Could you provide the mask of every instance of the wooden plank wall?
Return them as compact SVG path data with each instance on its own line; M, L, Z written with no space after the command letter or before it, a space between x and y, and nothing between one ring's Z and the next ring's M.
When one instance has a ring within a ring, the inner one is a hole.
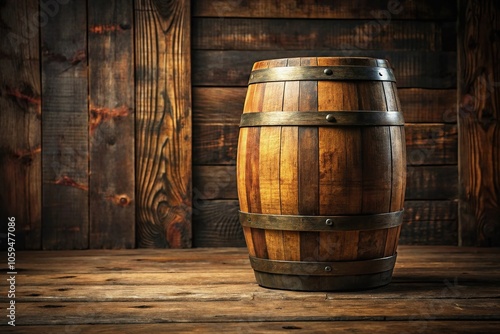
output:
M190 2L186 0L171 1L151 0L137 0L135 9L137 30L135 39L136 49L136 95L137 117L136 125L137 171L137 206L138 227L137 241L139 247L191 247L191 96L190 47Z
M134 195L135 189L134 160L134 60L134 25L133 8L128 0L117 0L110 2L104 2L97 0L88 0L88 32L89 114L89 191L90 248L132 248L135 244L135 208Z
M191 135L190 0L87 1L37 0L0 0L0 218L6 222L8 217L16 218L16 249L63 249L155 247L191 247ZM1 223L0 248L5 248L7 223Z
M235 160L239 118L242 110L248 76L253 61L279 57L322 55L345 56L365 55L390 59L394 67L407 126L408 178L406 209L401 244L457 244L460 237L465 244L493 245L498 239L498 197L496 151L499 145L495 121L498 67L494 67L497 20L488 13L499 13L495 2L481 2L481 8L464 1L458 14L456 1L373 0L329 2L286 0L282 1L192 0L192 19L189 0L138 0L134 2L7 0L0 3L0 216L15 216L18 223L16 236L18 249L116 248L140 246L183 247L191 246L191 200L193 205L193 246L244 246L244 239L236 216ZM457 14L463 17L461 36L461 115L461 143L461 182L459 186L457 164ZM193 84L193 188L191 193L191 77ZM459 187L462 197L460 236L457 220ZM476 44L486 51L474 58ZM477 75L484 66L489 74ZM0 245L5 241L1 230Z
M459 126L460 206L459 213L461 244L469 246L500 246L500 77L500 67L498 63L500 56L500 2L492 0L486 0L479 3L471 0L460 0L459 45L459 92L458 96L459 112Z
M41 194L41 95L39 31L36 26L29 23L33 16L38 16L38 0L30 0L20 2L8 12L0 7L0 170L0 216L3 221L0 223L2 236L7 232L7 218L15 214L18 224L22 223L23 230L19 232L16 240L19 247L30 249L39 249L41 245L41 211L42 207ZM0 247L5 248L6 238L2 237L0 241Z
M405 206L406 210L400 242L404 244L441 244L454 245L458 244L457 201L458 193L456 99L456 29L457 7L456 1L401 1L394 0L321 2L311 1L268 1L194 0L193 5L192 34L193 104L193 244L200 247L221 246L243 246L244 242L237 216L238 205L235 184L235 164L239 118L243 108L248 76L253 62L265 59L300 56L371 56L389 59L394 68L405 118L408 162L408 181Z
M87 63L87 11L85 2L71 2L66 5L54 5L52 17L48 18L47 24L41 26L42 74L42 183L42 199L43 203L42 214L42 247L48 249L86 249L89 244L89 173L88 88Z

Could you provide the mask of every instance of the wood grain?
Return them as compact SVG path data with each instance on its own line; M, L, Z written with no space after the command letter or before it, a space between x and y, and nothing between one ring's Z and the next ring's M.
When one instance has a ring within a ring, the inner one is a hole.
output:
M135 2L135 32L136 114L136 125L137 239L138 247L189 247L191 243L191 119L190 32L190 2L185 0L174 1L139 0Z
M409 88L398 88L398 94L405 121L411 125L414 123L444 123L451 124L456 123L457 118L456 107L456 89L431 89ZM241 113L242 112L247 87L193 87L193 123L199 125L212 123L239 124Z
M456 52L399 51L355 50L300 50L300 57L332 56L347 56L351 57L360 56L388 59L393 67L397 82L398 88L448 89L456 87ZM253 63L263 59L290 58L298 56L298 51L281 49L272 51L220 50L197 50L193 55L193 86L217 86L221 87L236 86L246 86L250 69Z
M71 319L81 324L96 324L151 322L159 318L166 322L179 322L179 318L186 322L199 321L203 322L212 321L222 322L231 321L237 322L294 321L345 321L374 320L384 318L388 320L425 320L428 314L414 310L429 310L429 301L423 300L415 300L410 305L406 301L384 300L377 300L377 308L368 306L372 301L355 300L348 302L329 300L324 305L313 301L303 301L299 304L295 301L264 300L251 302L229 301L224 303L225 307L218 307L221 302L171 302L167 303L159 302L100 302L100 311L86 307L87 303L78 301L69 303L54 302L50 303L23 303L19 305L18 311L25 315L18 325L28 325L38 323L39 312L50 308L52 312L45 312L44 319L44 324L71 324L67 319ZM438 315L434 315L433 320L461 320L464 313L471 315L467 319L479 321L499 320L496 309L498 305L496 301L489 298L481 298L458 301L451 299L432 299L433 306L442 311ZM279 314L275 313L277 307L287 309L286 313Z
M458 196L458 188L457 184L458 174L457 166L408 166L407 173L406 200L411 200L415 199L422 200L433 200L456 199Z
M41 118L40 39L39 31L29 24L31 18L39 15L38 2L30 0L21 2L4 2L0 14L0 83L0 151L0 217L14 217L16 221L16 249L40 249L42 228L41 223L41 210L42 206L41 197L42 188L41 175ZM0 249L7 250L7 224L3 223L1 228Z
M368 331L375 334L381 334L389 332L403 333L407 331L424 329L430 332L451 332L463 334L468 333L475 334L479 332L486 333L497 333L500 321L484 321L478 322L457 320L453 321L436 321L416 320L411 322L405 321L364 321L360 322L344 321L337 321L333 326L332 322L302 321L284 322L249 322L239 323L229 322L213 323L209 322L187 323L143 324L128 324L74 325L68 327L80 330L86 333L109 333L115 331L125 334L133 334L141 332L162 333L220 333L221 327L230 332L236 332L249 331L262 334L271 332L276 333L288 333L292 330L303 330L310 333L328 333L334 325L335 330L347 332L349 331L358 332ZM53 325L34 325L36 326L17 327L15 333L30 334L34 332L55 333L61 330L61 326ZM7 333L13 332L11 328L5 329Z
M405 127L405 133L407 149L407 165L456 165L458 160L458 130L456 125L452 124L407 124Z
M193 48L199 50L339 50L353 49L358 50L416 50L443 51L442 40L447 40L455 37L455 32L447 27L454 23L429 21L393 21L389 24L381 25L371 20L338 20L330 18L324 20L302 19L292 18L284 20L253 18L210 18L198 18L193 21Z
M429 89L407 88L405 89L399 89L398 94L400 99L405 120L408 123L457 123L456 100L456 95L457 93L455 89Z
M248 282L224 282L224 284L210 284L215 277L198 280L190 284L176 280L176 284L165 283L161 284L153 283L134 287L132 295L123 287L115 289L109 289L109 284L90 284L81 286L61 285L30 285L27 290L20 291L19 296L25 302L66 302L76 298L90 302L104 302L108 301L121 302L147 301L180 302L211 302L217 294L221 297L217 301L226 302L255 300L261 301L272 300L277 294L258 287L251 281L251 275L247 275ZM364 298L361 294L333 293L319 294L312 292L307 292L300 294L294 294L284 291L279 294L282 300L295 301L299 302L304 300L320 302L324 299L332 299L343 300L347 302L351 299L358 300ZM483 287L474 282L462 282L461 286L457 288L461 290L461 299L470 298L500 298L500 289L491 282L483 282ZM432 283L421 283L420 287L416 286L412 291L407 291L406 298L419 300L432 298L443 289L443 284L431 282ZM372 296L371 300L402 299L400 293L405 291L405 286L409 283L395 282L390 289L385 289L384 293ZM231 272L238 272L237 268L231 268ZM159 292L169 289L167 293ZM129 282L123 285L131 285ZM160 277L155 275L162 281Z
M316 215L320 214L320 200L319 196L320 180L320 160L319 131L317 128L299 127L298 142L298 169L298 187L299 191L298 198L298 215ZM300 247L299 253L301 261L311 261L319 258L320 254L320 233L316 232L305 232L300 233L299 237ZM318 110L318 83L314 81L301 81L299 84L299 94L298 107L299 111L303 111ZM317 58L304 57L300 59L300 66L318 66Z
M237 199L238 197L236 186L236 166L193 166L193 202L197 199Z
M245 249L236 248L164 250L154 249L127 250L43 251L18 253L19 271L15 281L22 287L16 295L17 319L15 333L32 333L34 329L46 332L87 332L106 333L118 330L125 333L148 331L219 333L222 325L226 331L276 332L289 332L293 329L311 332L329 332L334 327L345 331L400 332L419 332L496 333L500 319L498 314L500 291L499 249L492 248L401 246L392 283L380 289L357 292L296 292L260 288L255 284ZM4 323L1 327L2 332L13 332ZM0 283L3 288L8 286L6 281Z
M193 124L199 125L202 124L222 124L238 125L240 121L240 117L242 112L247 88L200 87L193 87Z
M83 249L89 247L89 186L88 109L87 22L87 11L85 2L71 2L58 6L58 13L50 19L50 24L41 25L42 61L42 142L43 211L42 246L45 249Z
M89 159L90 177L89 182L90 248L130 248L135 246L135 187L134 158L134 82L133 65L134 61L133 42L133 10L132 3L125 1L117 1L110 3L103 3L102 1L90 0L88 4L89 96L90 112L89 137Z
M218 123L202 124L198 123L193 126L193 132L197 134L193 139L192 143L193 147L193 164L198 165L222 165L235 164L236 160L238 135L239 127L235 124Z
M211 200L209 201L197 201L197 205L193 205L193 247L241 247L245 246L245 242L242 229L239 221L238 212L239 207L237 200Z
M405 126L408 165L456 165L458 158L458 139L457 126L452 124L434 123L407 123ZM239 127L235 124L209 124L199 123L192 129L198 134L193 140L193 151L194 153L193 162L198 165L229 165L234 164L236 160L237 146Z
M313 18L358 19L362 18L375 21L380 20L384 23L391 19L419 19L452 20L456 18L456 3L452 0L446 0L438 3L431 0L417 2L407 1L388 2L384 0L365 0L354 2L319 3L314 1L307 1L300 3L293 0L288 0L276 2L271 2L260 0L248 2L221 0L215 0L210 2L196 1L193 7L193 17L259 17L282 18Z
M500 246L500 122L500 89L498 88L500 80L500 70L497 62L500 57L500 47L498 46L500 26L500 3L491 0L479 2L464 0L460 2L459 27L459 88L458 92L459 118L459 172L460 202L459 207L460 245Z
M297 215L299 211L299 137L300 127L290 127L281 127L280 160L280 186L281 214ZM296 231L283 231L281 242L284 250L283 259L289 261L300 261L300 232ZM300 81L289 81L284 83L283 100L283 111L299 111L300 89ZM296 66L300 65L300 58L287 60L287 66Z
M458 245L458 200L448 201L444 200L440 201L433 201L424 200L420 201L406 201L402 228L400 238L400 244L416 244L421 245L425 244Z

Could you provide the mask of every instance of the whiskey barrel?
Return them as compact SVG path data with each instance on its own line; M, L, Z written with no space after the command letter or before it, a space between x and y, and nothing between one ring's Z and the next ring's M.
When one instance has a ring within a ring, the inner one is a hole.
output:
M237 161L237 181L241 223L257 283L265 287L294 290L321 291L368 289L388 284L391 280L402 219L406 177L406 164L403 120L394 77L387 60L359 57L309 57L258 61L253 65L240 125Z

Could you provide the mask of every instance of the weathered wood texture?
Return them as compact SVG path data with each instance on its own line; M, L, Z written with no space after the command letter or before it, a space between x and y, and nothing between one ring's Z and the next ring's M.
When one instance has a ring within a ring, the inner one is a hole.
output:
M363 0L355 2L331 2L303 1L299 4L294 0L288 0L276 2L261 0L246 2L238 0L215 0L210 2L196 1L193 7L193 15L197 17L245 17L268 18L314 18L323 19L327 18L346 19L390 20L393 14L399 19L420 19L425 18L433 20L456 20L456 2L452 0L446 0L438 2L430 0L421 1L417 3L409 0L392 1L380 0Z
M119 0L108 3L96 0L88 0L89 102L89 115L90 119L89 130L89 158L90 178L89 182L90 248L130 248L135 246L135 193L134 154L134 75L133 66L134 62L133 31L133 4L125 0Z
M153 324L87 325L65 326L71 328L78 328L83 333L109 333L116 332L126 334L132 334L144 332L151 333L188 333L217 334L221 332L221 328L230 333L241 333L247 332L259 334L276 333L289 333L294 330L302 330L309 333L331 333L333 327L337 332L368 332L376 334L384 334L388 332L401 333L408 333L408 330L418 331L422 330L434 333L441 333L449 331L457 334L495 333L500 325L500 321L483 321L479 323L472 321L432 321L422 320L406 321L389 321L385 322L375 321L352 322L346 321L333 323L329 322L307 321L271 322L226 322L218 323L208 322L186 323L161 323ZM51 333L57 333L61 330L61 326L53 325L36 325L27 327L18 327L14 332L11 328L5 329L6 333L30 334L34 332Z
M397 79L398 87L405 88L451 89L456 87L456 52L433 52L416 50L404 51L352 50L288 50L284 49L276 50L253 50L249 51L232 49L222 50L201 49L193 53L193 85L200 86L243 86L247 84L249 72L254 62L265 59L301 57L330 56L365 56L377 58L385 58L389 60L394 68L394 73Z
M500 25L500 3L491 0L483 1L461 0L459 19L459 83L458 87L459 121L459 151L460 191L459 217L461 245L500 246L500 106L500 68L498 64L500 57L499 37Z
M380 289L346 293L314 292L295 292L265 289L257 286L251 270L245 248L233 248L177 250L90 250L82 252L18 252L16 284L21 287L16 293L16 326L13 331L4 321L0 325L1 332L30 333L37 331L50 333L71 332L100 333L115 332L220 333L221 329L228 332L255 332L260 333L297 331L330 333L333 328L350 332L411 332L496 333L500 324L499 250L492 248L476 248L401 246L392 283ZM0 295L0 301L4 306L8 297ZM7 280L0 283L2 289L7 289Z
M457 93L455 89L432 89L410 88L398 88L398 93L403 110L405 121L411 125L413 123L448 123L453 124L457 122L456 101L456 97ZM239 124L246 93L246 87L205 87L195 86L193 89L193 123L199 125L213 123L221 123L229 125L235 125Z
M3 217L16 217L16 249L42 249L131 248L136 246L189 247L191 243L191 114L190 1L71 1L9 1L0 2L0 108L0 140L0 212ZM5 234L1 233L0 247L5 248Z
M0 101L0 148L1 214L17 216L18 248L61 248L116 247L131 245L130 237L134 232L143 241L142 246L190 245L190 198L195 201L193 241L195 246L241 244L234 207L236 189L228 184L235 179L236 140L249 72L254 61L280 57L303 56L372 56L389 59L394 67L405 120L410 175L429 179L408 181L406 210L423 210L414 203L455 203L457 196L457 133L464 131L456 126L456 1L387 1L383 0L354 2L279 1L193 0L192 36L188 1L137 1L133 4L85 2L10 0L1 2ZM406 218L402 233L402 243L456 244L458 235L457 215L450 214L448 220L411 214ZM479 175L484 182L489 178L483 167L494 164L495 155L484 148L483 142L492 143L495 125L494 116L472 113L462 107L462 123L476 140L479 160L474 160L475 169L461 168L461 172ZM459 94L458 104L474 105L473 110L497 110L480 106L494 106L496 78L471 71L461 78L473 90ZM462 205L465 210L461 236L489 244L500 239L495 225L482 224L481 231L476 229L474 207ZM489 11L470 11L473 24L464 36L481 44L495 47L495 34L486 32L498 23L476 24L476 18ZM189 47L191 35L193 50L193 140L194 186L191 196L190 165L190 88ZM490 198L498 198L492 181L477 188L461 186L461 194L484 194L482 210L497 217L499 212L488 210ZM467 60L490 66L488 53ZM136 168L137 192L131 193L131 168ZM137 232L128 227L134 219L133 206L139 211ZM458 49L472 48L477 44L463 40ZM135 78L135 93L130 94L131 82ZM131 131L136 131L137 141L131 142ZM127 166L132 156L137 160L133 167ZM137 122L133 130L129 128L135 115ZM109 100L101 100L104 93L109 93ZM222 210L228 209L230 217L225 217ZM94 5L102 9L102 15L98 14ZM447 205L449 213L457 205ZM446 225L451 234L442 232ZM230 171L226 177L219 171ZM463 5L461 17L466 18Z
M32 18L39 16L38 1L10 1L0 3L0 148L0 218L14 217L17 221L16 240L18 246L27 249L41 249L41 243L41 135L41 117L40 54L39 31L36 25L32 25ZM3 221L0 233L0 249L6 249L7 221Z
M141 247L191 247L191 111L190 4L188 0L171 1L149 0L136 0L135 5L135 32L136 114L136 121L137 245Z
M87 7L85 2L73 1L63 5L53 5L53 13L47 19L47 24L40 24L42 49L42 165L43 185L42 190L43 207L42 248L47 249L80 249L89 248L89 193L88 102Z
M340 20L336 19L328 20L290 19L283 20L265 19L216 18L208 17L195 20L193 26L194 38L193 48L198 49L229 50L227 49L274 50L278 48L284 50L350 50L354 48L365 50L413 50L417 49L433 51L455 51L456 43L446 44L450 39L454 39L456 35L453 22L423 21L404 21L384 22L384 32L379 32L382 28L368 20ZM393 35L395 38L386 38ZM251 40L252 44L247 43Z
M217 206L221 210L236 199L234 187L217 186L217 196L208 194L220 177L211 177L225 168L229 179L233 179L239 121L243 108L250 70L254 62L265 59L317 56L369 56L388 59L393 67L404 117L407 151L408 176L406 209L417 214L406 214L401 239L401 243L420 244L458 244L458 227L456 209L458 171L456 99L456 27L457 10L455 1L444 2L426 1L377 1L321 3L305 1L299 5L294 1L255 1L249 2L218 0L213 2L193 1L193 132L194 196L198 196L198 202L208 207ZM195 214L196 226L203 226L203 234L193 231L196 246L219 245L229 238L223 231L234 231L236 227L220 228L224 224L237 223L236 217L224 220L218 215L203 216ZM444 220L419 214L426 207L440 206L441 201L455 204L446 206L449 219Z

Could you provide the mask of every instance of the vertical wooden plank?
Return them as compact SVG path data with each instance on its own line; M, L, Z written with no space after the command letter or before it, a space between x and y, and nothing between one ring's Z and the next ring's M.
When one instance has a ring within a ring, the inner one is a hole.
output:
M280 155L281 133L280 127L262 127L260 136L259 179L259 184L261 200L261 211L265 214L281 214L280 185ZM282 239L283 232L279 230L266 230L265 235L269 258L274 259L284 259L283 254L284 253Z
M299 133L299 127L294 127L288 126L281 129L280 177L281 214L286 215L298 215L299 184L298 179L298 157L299 143L298 139ZM283 236L284 260L293 261L300 261L300 232L296 231L283 231ZM299 111L299 97L300 81L287 81L284 88L283 111ZM287 66L290 67L300 66L300 58L293 58L288 60Z
M79 249L88 248L89 221L88 216L88 91L87 64L87 10L85 1L74 1L58 5L54 15L45 24L41 24L42 57L42 122L43 216L43 249Z
M260 128L260 132L259 182L261 197L261 205L262 213L277 214L281 214L280 195L280 184L279 180L280 172L280 155L281 133L281 128L276 126L272 127L264 127ZM273 96L283 96L283 91L284 83L267 83L266 87L263 107L264 111L281 110L282 106L282 98L279 98L279 105L276 105L272 100L276 101L278 98Z
M299 180L299 202L298 213L304 215L319 215L319 172L318 129L313 127L299 127L299 145L298 166L299 170L298 174ZM299 111L315 111L318 107L318 85L317 81L301 81L299 84ZM301 260L310 261L318 260L319 252L319 232L301 232L300 239L300 254ZM317 58L300 58L300 66L318 66Z
M89 156L90 177L89 182L90 248L131 248L135 246L135 208L134 141L134 85L133 66L134 62L133 43L133 6L129 1L121 0L106 2L95 0L88 0L88 43L90 123L89 128Z
M366 82L361 82L357 83L358 106L359 110L370 110L374 111L383 110L387 110L386 94L385 90L383 82L370 81Z
M38 1L32 0L3 2L0 15L0 81L0 218L15 217L16 221L16 249L41 249L41 126L40 121L41 113L39 56L40 52L38 26L32 24L32 19L38 17ZM1 231L0 249L6 249L7 224L3 222Z
M256 253L253 240L252 237L252 229L249 227L243 227L245 242L250 256L256 256Z
M259 160L260 128L258 127L252 127L247 130L248 134L247 139L247 148L253 148L247 151L245 171L246 191L246 195L248 206L248 212L257 213L262 213L261 206L260 186L259 177L259 167L260 163ZM265 230L261 229L254 229L250 229L251 235L251 242L247 241L247 244L252 244L255 252L255 256L262 258L268 258L268 255L265 236Z
M247 190L245 186L247 177L245 172L247 163L247 148L248 128L240 128L238 143L237 170L237 188L239 203L239 209L243 212L248 212Z
M320 173L321 177L320 182L320 215L345 214L360 214L362 205L362 186L363 178L362 167L365 159L361 157L362 148L360 140L361 136L361 132L360 128L320 128L319 134L320 136Z
M374 214L390 211L391 198L392 168L392 152L390 128L386 126L370 127L362 128L363 157L362 198L362 213L367 214Z
M390 211L398 211L402 209L404 204L405 185L406 175L406 159L403 152L404 139L400 136L404 135L404 127L390 127L390 128L392 163L392 187L390 205ZM396 251L401 227L388 229L386 243L384 252L384 256L388 256L393 255ZM391 108L391 103L387 102L388 108Z
M273 214L281 214L280 179L281 128L277 126L272 127L261 127L260 144L259 185L261 196L261 207L262 213ZM283 107L284 82L267 82L265 87L264 96L262 107L262 112L275 111L281 111ZM279 230L266 230L265 235L269 258L280 260L284 260L283 232ZM286 66L286 60L268 61L268 67Z
M248 208L248 212L261 213L261 203L259 181L259 154L260 132L260 128L256 127L247 129L247 139L246 143L247 151L245 170L246 194Z
M362 195L363 167L364 159L361 142L362 135L360 127L341 127L337 128L319 128L320 145L319 150L320 172L320 214L359 214L362 208L361 193ZM335 82L319 81L318 86L318 111L341 110L360 110L363 97L358 90L358 82ZM324 66L335 65L335 59L322 59L318 64Z
M247 134L246 148L245 177L245 186L248 212L257 213L261 213L261 202L259 182L259 178L260 134L261 127L251 127L244 130ZM253 245L249 250L249 254L262 258L268 258L267 245L266 246L265 230L261 229L245 228L245 236L247 245ZM262 111L262 106L265 90L265 83L260 84L253 84L248 87L248 92L245 100L244 107L244 112L258 112ZM255 63L252 70L268 67L266 62Z
M387 108L387 111L398 111L402 112L398 107L399 101L398 97L396 93L397 91L393 82L382 82L383 87L385 94L385 100Z
M459 129L459 185L460 189L459 214L459 245L500 246L500 110L500 68L497 63L500 58L499 36L500 26L500 2L492 0L480 1L462 0L459 3L459 53L458 97L459 113L458 117Z
M357 128L340 128L319 129L319 163L321 176L319 186L320 199L319 208L320 214L324 215L341 214L359 214L362 207L361 194L362 190L363 162L361 139L361 130ZM358 91L358 83L354 82L318 82L318 111L337 110L359 110L362 106L360 105L363 100ZM347 260L356 259L359 236L359 231L347 231L345 232L321 233L320 240L320 252L322 260ZM355 61L357 60L329 59L322 59L318 65L341 65L345 62Z
M389 127L367 127L361 129L362 157L362 186L360 194L362 201L360 209L362 214L376 214L390 211L391 195L392 165L391 156L391 140ZM385 251L386 240L388 233L387 229L375 230L359 231L357 257L359 259L369 259L382 257ZM385 109L385 101L382 107L378 106L383 110Z
M136 174L137 242L139 247L165 247L178 248L191 246L191 92L190 45L190 0L135 0L135 31L136 117Z
M281 206L281 214L298 214L298 170L297 166L298 160L298 127L282 127L281 132L280 164L279 162L280 170L279 175Z

